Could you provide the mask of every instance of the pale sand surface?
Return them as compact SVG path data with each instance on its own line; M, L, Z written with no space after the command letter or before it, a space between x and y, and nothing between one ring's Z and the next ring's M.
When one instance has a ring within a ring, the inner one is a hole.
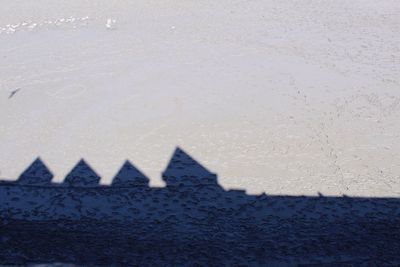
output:
M0 10L0 179L15 179L37 156L41 157L55 175L55 181L61 181L81 157L86 159L102 178L108 184L127 158L151 178L152 186L162 185L160 177L175 147L179 146L220 177L219 180L224 188L244 188L250 193L313 195L320 193L327 195L376 196L400 196L400 3L396 0L366 0L296 1L292 0L238 1L70 1L66 4L38 1L4 1ZM10 93L19 88L11 98Z

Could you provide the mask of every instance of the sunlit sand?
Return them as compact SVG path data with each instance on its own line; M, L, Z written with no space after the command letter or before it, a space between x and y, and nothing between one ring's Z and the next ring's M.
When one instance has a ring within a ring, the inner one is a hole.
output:
M153 186L163 186L160 176L176 147L182 147L206 167L217 174L224 188L242 188L252 193L315 195L400 196L400 21L398 17L400 7L396 1L368 1L182 1L144 1L113 3L93 1L71 1L67 4L56 4L50 1L13 1L0 11L0 178L14 181L39 155L55 175L55 181L61 181L82 157L102 176L102 183L110 183L127 158L149 177Z

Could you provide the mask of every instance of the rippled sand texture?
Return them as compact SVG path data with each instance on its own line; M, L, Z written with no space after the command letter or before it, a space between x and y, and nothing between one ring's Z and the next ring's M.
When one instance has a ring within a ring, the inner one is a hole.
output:
M151 178L151 185L162 185L160 176L174 148L179 145L219 175L221 184L226 188L243 188L252 193L325 195L400 196L400 18L400 6L397 1L384 0L328 1L220 1L70 1L64 4L47 1L10 1L3 3L0 12L0 178L13 180L39 155L60 181L80 158L85 158L103 178L102 183L109 183L125 159L129 159Z

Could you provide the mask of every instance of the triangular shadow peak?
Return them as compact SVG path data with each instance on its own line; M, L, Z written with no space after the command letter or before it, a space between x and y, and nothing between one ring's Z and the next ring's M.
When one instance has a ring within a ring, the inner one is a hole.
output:
M18 265L62 263L80 266L183 266L299 266L400 266L400 198L388 198L337 196L322 196L249 195L243 190L225 190L217 184L216 175L210 172L182 150L177 147L164 174L164 179L169 182L167 188L153 188L145 186L114 187L98 186L99 177L82 159L67 177L65 184L72 183L71 187L53 186L25 186L15 183L0 183L0 262L4 265ZM148 182L132 164L126 161L116 176L115 184L135 181L139 177L139 181ZM80 186L83 181L96 186Z
M217 180L217 176L213 173L208 170L183 150L177 146L165 170L162 175L164 181L166 182L167 186L186 185L192 185L205 184L218 185Z
M74 187L86 187L99 186L99 183L101 178L100 177L90 166L84 159L81 159L75 166L67 176L62 184L63 185Z
M53 177L53 175L51 172L44 163L40 157L37 157L32 163L19 177L17 181L18 184L27 185L50 185Z
M149 178L147 177L141 172L128 160L127 159L114 178L111 186L116 187L121 187L142 186L148 186L149 182Z

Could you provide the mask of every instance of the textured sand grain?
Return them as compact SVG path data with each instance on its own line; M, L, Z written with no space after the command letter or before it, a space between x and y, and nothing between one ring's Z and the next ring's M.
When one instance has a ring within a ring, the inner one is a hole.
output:
M227 188L246 188L250 193L263 192L274 194L314 195L319 192L329 195L400 196L400 50L400 6L397 1L338 1L267 1L137 1L133 3L122 1L70 1L66 4L55 4L50 1L11 1L3 3L0 13L0 178L15 179L38 156L42 157L60 182L80 158L84 157L102 177L104 183L109 183L127 157L151 178L153 185L161 185L160 175L176 146L181 146L200 162L219 175L222 185ZM11 92L20 88L11 98Z

